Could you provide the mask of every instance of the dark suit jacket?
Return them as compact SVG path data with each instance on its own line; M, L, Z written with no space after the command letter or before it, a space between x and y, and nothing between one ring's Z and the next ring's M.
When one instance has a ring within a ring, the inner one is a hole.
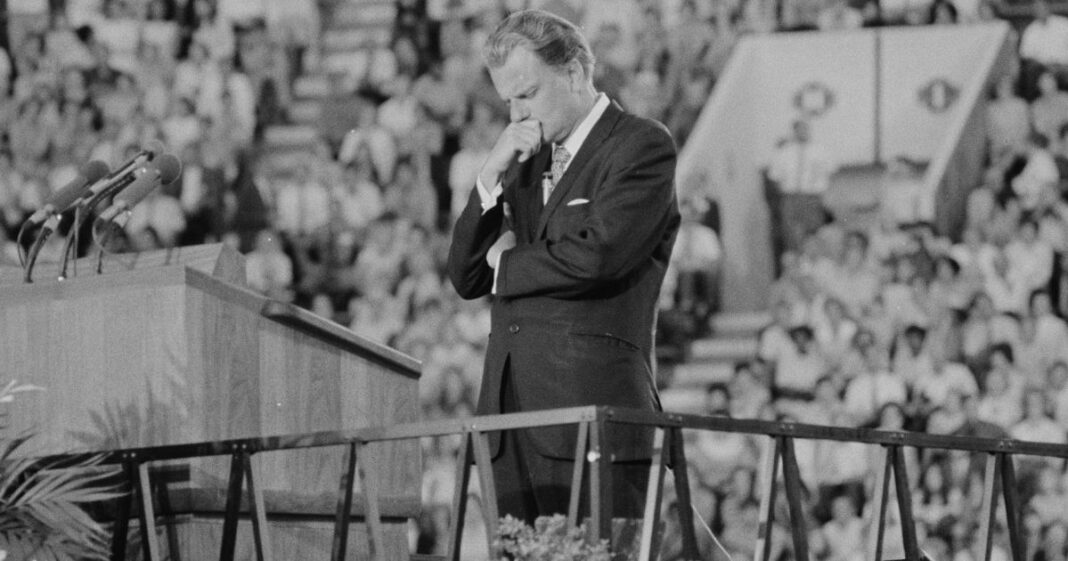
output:
M600 118L543 206L541 180L551 161L551 146L545 146L527 162L513 165L502 178L504 189L496 207L483 214L478 193L474 189L454 229L448 268L451 281L463 298L478 298L491 293L495 271L484 260L488 250L506 226L502 202L511 206L517 245L501 257L492 309L492 323L477 413L501 413L501 383L505 365L509 364L520 411L588 405L608 405L660 410L653 374L656 303L680 220L674 186L676 150L669 133L661 124L628 114L612 103ZM616 459L648 457L647 431L626 430L609 425L609 443ZM533 435L536 448L547 456L573 458L576 429L561 427Z

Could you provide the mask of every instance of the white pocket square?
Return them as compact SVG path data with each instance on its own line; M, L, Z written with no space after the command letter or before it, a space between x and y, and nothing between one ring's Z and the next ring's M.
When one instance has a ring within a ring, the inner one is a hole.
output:
M584 198L577 198L566 202L566 206L570 207L571 206L575 206L589 203L589 200Z

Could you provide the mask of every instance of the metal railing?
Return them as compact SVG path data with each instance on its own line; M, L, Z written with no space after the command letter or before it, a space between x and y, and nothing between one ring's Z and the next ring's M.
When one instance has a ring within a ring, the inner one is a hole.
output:
M795 450L795 440L804 439L862 443L882 447L882 469L877 472L867 557L881 561L890 484L895 488L906 560L921 560L904 451L908 448L960 451L986 454L982 510L975 559L989 561L1000 487L1013 561L1025 561L1014 458L1021 455L1068 458L1068 445L803 424L653 412L592 406L360 429L117 450L104 453L103 463L121 464L131 494L121 502L112 540L112 559L124 559L132 500L138 501L144 556L151 561L160 560L149 466L156 462L212 456L231 456L220 559L233 559L242 494L247 493L257 557L261 561L272 560L264 500L250 459L256 454L339 445L347 448L337 502L331 560L345 559L355 484L361 483L371 559L382 561L384 537L376 478L367 476L365 447L370 443L461 434L461 454L457 461L446 560L459 561L470 477L474 468L483 496L481 507L491 558L495 558L494 543L498 521L488 435L497 431L576 424L578 433L567 523L576 525L584 477L590 505L591 538L599 539L611 536L610 451L605 449L608 424L641 425L653 430L653 445L638 558L655 561L653 529L658 527L666 473L672 465L684 557L699 560L690 495L683 430L741 433L767 437L760 473L760 529L754 544L754 559L768 561L780 468L790 522L790 532L796 560L810 560L807 526L802 500L803 488Z

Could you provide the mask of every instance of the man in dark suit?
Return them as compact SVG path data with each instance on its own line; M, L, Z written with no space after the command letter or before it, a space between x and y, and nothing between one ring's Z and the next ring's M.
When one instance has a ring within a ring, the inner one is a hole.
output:
M496 90L509 106L510 122L491 151L454 230L448 268L452 283L464 299L493 295L492 324L477 412L487 414L588 405L605 405L660 410L654 379L654 331L658 296L680 220L674 187L676 149L664 125L625 113L592 85L594 57L576 26L547 12L530 10L511 14L488 39L483 53ZM513 432L491 441L500 512L529 520L567 510L576 432L574 426ZM639 517L648 474L649 432L610 425L607 444L613 460L613 503L616 516Z

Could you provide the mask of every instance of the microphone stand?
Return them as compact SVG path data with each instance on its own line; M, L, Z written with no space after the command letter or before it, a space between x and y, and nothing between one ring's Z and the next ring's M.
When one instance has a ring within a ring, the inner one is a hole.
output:
M99 204L103 200L112 196L126 187L135 180L132 173L121 177L122 181L116 181L91 198L87 201L80 201L76 204L74 220L65 242L60 272L58 277L61 281L68 278L67 272L72 253L77 254L80 240L80 230L85 220ZM77 262L75 257L74 274L77 275Z

